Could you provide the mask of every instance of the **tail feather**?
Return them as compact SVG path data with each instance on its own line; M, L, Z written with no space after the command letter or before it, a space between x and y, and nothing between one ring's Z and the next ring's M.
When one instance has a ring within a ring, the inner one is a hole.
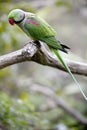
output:
M71 49L69 47L63 44L59 41L58 40L58 44L59 42L62 47L62 49L58 49L66 53L67 53L69 52L65 49Z
M63 53L68 53L68 51L63 47L58 50L65 52Z
M87 99L87 97L84 93L80 85L72 73L68 66L64 61L58 51L54 49L52 49L55 54L62 64L66 70L70 75L73 80L79 88L80 90L80 91L85 99L86 101Z
M66 49L71 49L69 47L63 44L61 44L62 47Z
M67 46L60 43L62 42L55 40L57 39L53 36L49 37L47 37L41 38L41 41L45 42L48 46L57 50L60 50L66 53L68 53L67 49L71 49Z

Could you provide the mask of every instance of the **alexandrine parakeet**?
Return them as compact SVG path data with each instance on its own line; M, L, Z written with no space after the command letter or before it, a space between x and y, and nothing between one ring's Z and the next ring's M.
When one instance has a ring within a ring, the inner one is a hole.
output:
M29 36L35 41L41 41L49 46L49 47L54 53L60 61L66 70L70 75L71 77L79 88L82 94L87 101L87 98L84 93L76 79L72 73L68 66L64 61L60 54L59 55L59 50L63 51L63 52L67 53L67 50L65 50L70 48L65 45L61 44L61 42L59 42L56 38L56 33L54 29L45 21L41 18L35 14L34 13L26 12L20 9L15 9L11 11L8 16L9 23L12 25L16 24L17 25Z

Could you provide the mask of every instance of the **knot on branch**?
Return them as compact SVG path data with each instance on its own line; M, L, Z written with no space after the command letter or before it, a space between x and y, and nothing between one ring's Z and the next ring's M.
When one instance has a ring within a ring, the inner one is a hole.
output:
M38 50L40 46L40 44L39 40L37 45L36 41L31 41L33 42L30 42L24 45L24 48L22 50L22 55L25 59L30 60L30 58L31 58L35 55Z

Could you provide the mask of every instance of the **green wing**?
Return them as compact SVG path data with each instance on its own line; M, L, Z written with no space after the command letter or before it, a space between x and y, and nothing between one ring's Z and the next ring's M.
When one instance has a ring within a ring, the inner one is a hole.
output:
M25 28L33 39L35 40L39 40L44 42L49 46L53 48L63 50L62 45L61 47L60 42L57 41L55 37L56 33L52 27L42 19L39 17L37 17L36 15L30 18L27 18L24 25Z
M32 17L26 19L24 26L25 28L30 34L34 39L39 40L44 37L46 37L55 36L56 32L53 30L51 26L47 24L44 20L40 18L35 15L36 16L32 16Z

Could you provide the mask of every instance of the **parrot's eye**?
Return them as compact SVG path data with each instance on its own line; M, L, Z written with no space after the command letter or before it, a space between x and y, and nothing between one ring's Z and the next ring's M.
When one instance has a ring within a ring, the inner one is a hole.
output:
M9 23L12 25L16 24L15 23L13 19L9 19Z
M25 17L25 14L20 14L22 15L18 15L14 18L14 22L17 24L23 21Z

